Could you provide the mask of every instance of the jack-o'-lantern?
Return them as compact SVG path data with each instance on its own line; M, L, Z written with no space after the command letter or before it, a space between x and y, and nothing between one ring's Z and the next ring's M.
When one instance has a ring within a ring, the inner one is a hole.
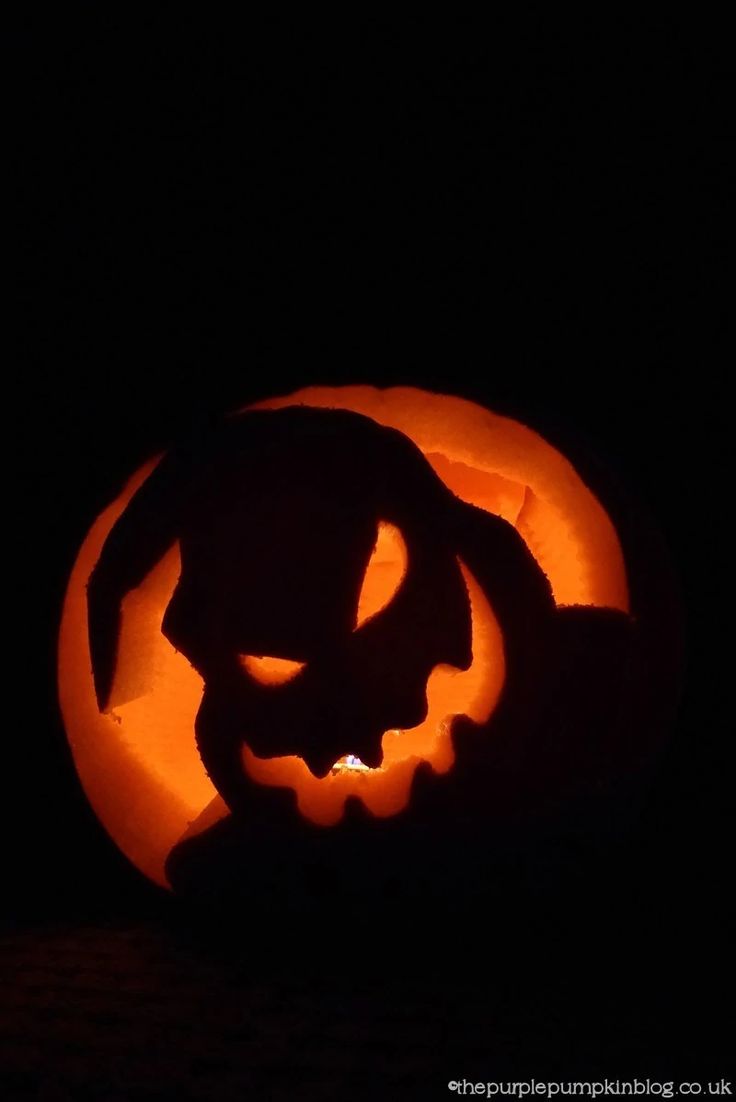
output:
M144 466L96 521L78 554L65 601L58 654L61 708L79 776L99 819L126 855L152 880L167 886L171 854L230 817L239 823L288 821L294 832L339 833L351 808L368 824L447 814L447 800L490 802L519 770L489 766L503 741L506 767L532 731L550 731L559 651L588 656L589 620L572 652L564 641L592 611L619 642L630 627L627 579L621 544L609 515L566 458L530 428L461 399L405 388L359 387L309 389L234 413L209 434Z

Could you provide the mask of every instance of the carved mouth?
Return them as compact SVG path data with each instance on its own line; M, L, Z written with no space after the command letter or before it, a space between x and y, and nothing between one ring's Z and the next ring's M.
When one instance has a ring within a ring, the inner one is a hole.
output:
M380 740L376 745L363 747L360 754L352 753L343 754L337 759L331 758L322 753L305 753L304 758L305 764L314 777L321 779L327 776L365 774L379 770L383 761L383 752Z
M371 767L363 763L361 759L354 755L348 754L334 763L330 770L330 775L336 775L344 773L354 774L371 772Z

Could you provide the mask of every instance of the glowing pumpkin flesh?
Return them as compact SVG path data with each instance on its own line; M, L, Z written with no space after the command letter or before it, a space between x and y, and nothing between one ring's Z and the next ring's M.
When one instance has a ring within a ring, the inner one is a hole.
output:
M237 749L243 783L223 800L223 787L206 774L208 725L194 735L197 712L202 716L204 686L221 678L198 641L176 648L162 630L185 575L179 538L169 542L138 583L124 587L109 693L101 708L95 692L86 588L118 521L157 466L153 462L137 473L112 505L99 517L82 546L69 583L60 634L59 675L61 707L79 776L100 821L131 860L155 882L166 885L165 859L182 838L212 825L236 804L239 814L247 814L248 785L292 790L301 816L324 827L336 827L351 796L377 817L392 817L409 806L416 769L424 761L440 776L452 770L457 749L453 741L453 716L465 716L478 725L487 723L504 691L511 645L494 602L457 546L437 565L427 547L433 517L429 516L420 539L390 517L376 516L364 547L361 568L349 585L349 644L358 656L372 636L384 650L392 645L380 628L389 613L397 619L403 607L408 640L432 598L417 587L411 606L411 577L417 559L427 555L429 577L445 579L453 601L462 593L469 612L469 661L464 661L461 639L447 648L456 661L433 661L422 685L427 712L414 723L381 730L379 760L370 761L376 743L357 731L354 746L344 726L332 740L316 746L310 764L311 742L300 736L296 743L301 753L279 752L292 736L269 721L288 694L309 693L324 706L331 675L343 667L328 662L307 636L294 635L289 647L274 633L272 646L267 627L254 645L235 651L230 678L247 693L244 717L254 701L264 717L260 732L243 727ZM529 428L460 399L401 388L382 391L367 387L313 388L251 407L255 411L306 409L350 411L409 439L454 498L513 526L545 575L557 606L578 605L629 611L626 575L619 539L605 511L566 459ZM351 716L357 716L362 692L366 708L369 689L355 682ZM425 634L437 630L436 655L443 653L440 626L426 620ZM257 587L268 589L266 576L252 579ZM321 677L319 692L309 687ZM339 749L329 761L331 744Z

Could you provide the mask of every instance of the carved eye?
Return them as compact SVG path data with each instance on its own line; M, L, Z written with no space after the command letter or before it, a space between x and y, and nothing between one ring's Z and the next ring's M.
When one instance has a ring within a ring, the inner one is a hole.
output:
M275 686L284 684L294 679L306 665L306 663L282 658L268 656L240 655L239 658L241 665L252 678L262 684Z
M393 598L398 590L406 573L408 565L408 554L405 542L398 528L386 521L379 521L376 543L364 575L358 603L356 630L370 618L385 608Z

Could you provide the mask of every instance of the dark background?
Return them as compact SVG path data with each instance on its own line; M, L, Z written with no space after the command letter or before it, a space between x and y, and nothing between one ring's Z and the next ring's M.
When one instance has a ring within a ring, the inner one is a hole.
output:
M55 645L65 580L91 521L141 461L223 410L312 383L412 384L471 397L594 454L657 523L680 582L686 627L687 671L677 725L642 811L625 834L600 849L510 872L504 904L476 931L475 956L452 1015L463 1024L441 1055L454 1074L494 1078L500 1051L462 1048L468 1036L498 1037L499 1022L511 1022L503 1051L528 1078L555 1062L561 1078L584 1064L603 1074L671 1075L680 1063L702 1081L725 1073L725 982L732 835L729 812L725 531L730 524L727 461L731 417L723 343L727 148L721 117L723 67L709 37L675 27L633 28L612 51L606 33L525 28L514 40L464 33L458 46L427 49L374 24L375 49L364 38L271 28L267 63L254 36L245 36L243 57L226 61L195 25L159 36L147 23L130 50L114 29L17 30L6 39L14 83L13 222L20 232L10 313L20 330L7 361L5 486L15 505L6 544L11 556L12 651L20 659L7 684L6 734L21 763L7 778L12 791L6 866L14 938L51 938L57 929L156 929L160 954L188 923L131 870L97 826L76 781L55 702ZM426 1004L447 1001L460 980L440 969ZM370 1060L377 1083L390 1081L395 1069L380 1043ZM477 992L502 984L505 1002L477 1006ZM105 1075L91 1056L86 1078Z

